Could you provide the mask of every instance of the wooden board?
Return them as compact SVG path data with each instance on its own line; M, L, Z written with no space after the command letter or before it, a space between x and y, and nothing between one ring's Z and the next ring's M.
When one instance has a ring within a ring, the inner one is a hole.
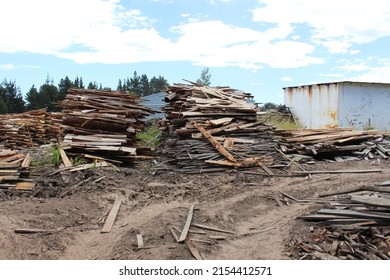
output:
M194 208L195 204L192 204L189 210L189 211L186 222L184 226L180 236L178 242L184 242L187 236L191 223L193 215Z
M60 153L61 158L65 167L71 167L72 165L72 163L69 159L64 150L60 147L58 149Z
M101 233L109 233L111 230L115 220L121 204L121 200L118 198L116 198L116 199L109 214L101 231Z

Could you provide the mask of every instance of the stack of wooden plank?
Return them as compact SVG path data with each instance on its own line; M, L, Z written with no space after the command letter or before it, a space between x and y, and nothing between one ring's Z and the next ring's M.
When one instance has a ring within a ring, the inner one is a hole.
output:
M351 192L359 192L355 194L339 196L335 199L329 201L329 206L319 210L315 213L299 217L306 221L315 222L317 227L325 227L327 231L320 243L322 246L311 246L310 244L300 245L301 249L309 250L313 257L329 255L339 258L350 259L390 259L390 243L385 241L390 238L390 181L386 181L372 186L366 186L351 190Z
M63 149L71 149L72 151L90 154L119 162L128 162L137 157L136 138L136 133L142 130L144 123L143 118L154 113L154 111L139 104L139 98L125 92L119 91L80 89L69 89L66 98L61 102L62 112L62 127L64 134L64 139L62 145Z
M210 87L192 83L188 84L176 84L168 88L166 100L168 104L163 109L169 122L169 129L172 139L167 142L167 154L173 160L169 161L176 165L182 172L189 173L209 172L220 171L232 168L259 166L269 166L273 164L274 160L273 154L275 153L272 132L274 128L258 118L260 113L251 99L252 95L227 87Z
M35 184L31 179L27 179L28 173L28 168L30 164L31 160L30 154L25 155L16 151L7 149L0 149L0 189L9 189L26 190L30 190L34 188Z
M361 131L348 128L333 128L329 129L319 129L297 130L281 130L279 129L274 131L280 148L284 153L297 154L305 156L313 156L317 158L326 155L333 155L337 161L343 161L343 156L356 156L373 159L375 154L386 159L390 152L390 142L384 138L384 134L375 130Z
M14 149L34 147L47 143L53 140L56 141L60 133L60 126L55 117L44 109L40 109L19 114L9 114L0 116L0 141L8 148Z

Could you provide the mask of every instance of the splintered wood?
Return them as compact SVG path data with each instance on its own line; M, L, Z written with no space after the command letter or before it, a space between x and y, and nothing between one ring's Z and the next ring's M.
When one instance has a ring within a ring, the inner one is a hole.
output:
M285 161L275 152L272 132L274 128L258 119L259 113L250 94L227 87L210 87L192 83L188 84L176 84L168 88L168 94L165 100L168 104L163 108L167 117L169 129L172 138L167 143L167 153L172 159L169 163L176 165L179 170L184 173L193 173L216 172L236 168L271 166L277 161Z
M31 159L30 154L25 155L20 153L16 151L5 149L0 149L0 189L14 189L26 191L31 190L35 187L35 183L30 179L27 178L29 174L29 167Z
M55 113L48 113L45 109L41 109L18 114L10 114L0 115L0 142L4 142L5 147L13 149L36 147L39 145L53 141L57 141L57 139L60 135L60 126L58 120L58 115Z
M299 240L296 240L294 245L306 258L317 259L329 259L333 258L342 259L371 259L369 260L383 259L390 260L390 243L388 242L390 219L389 211L390 207L390 187L384 185L378 184L377 188L378 192L372 190L372 186L368 186L337 192L342 195L328 201L329 206L321 209L314 213L301 216L300 219L311 222L314 222L317 229L313 245L307 242L303 243ZM358 194L348 195L344 195L349 192L359 192Z
M390 141L386 139L387 133L381 133L375 130L360 131L349 128L332 128L328 129L289 130L282 130L278 129L274 131L281 151L288 154L293 154L297 160L311 160L312 158L333 157L335 161L340 162L356 159L373 159L376 157L386 159L390 156Z
M119 91L92 90L72 88L68 90L66 98L61 102L62 112L62 128L65 134L62 147L73 152L79 152L114 160L116 162L129 162L137 157L136 134L143 128L144 124L143 118L155 112L139 104L139 98L128 93ZM142 151L148 150L142 147Z

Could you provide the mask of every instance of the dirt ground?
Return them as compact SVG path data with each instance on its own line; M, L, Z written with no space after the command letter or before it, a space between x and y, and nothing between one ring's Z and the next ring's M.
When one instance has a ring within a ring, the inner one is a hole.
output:
M37 188L31 192L4 191L0 189L0 259L57 259L76 260L139 259L167 260L174 259L194 259L186 243L177 243L169 229L172 225L182 230L188 214L189 206L196 204L192 222L235 232L223 233L206 230L202 233L190 233L194 245L209 260L240 259L261 259L268 260L293 258L288 245L294 237L310 235L310 224L296 218L319 207L315 203L301 204L290 200L288 205L279 206L271 196L280 196L280 190L296 198L315 198L322 192L388 180L390 176L389 161L367 161L361 160L342 163L320 162L304 167L309 170L367 169L378 168L383 169L382 173L363 174L315 175L308 177L268 177L237 172L203 175L185 175L175 172L161 172L153 175L148 168L149 162L141 163L134 167L116 170L111 167L99 168L75 172L67 183L63 182L59 174L48 176L50 169L34 170L32 175L38 182ZM104 221L116 198L120 198L122 203L113 227L110 233L101 233ZM53 231L45 234L16 234L14 229L27 228L43 229ZM138 250L136 234L142 233L146 248ZM90 180L78 186L75 184L86 179ZM215 234L225 239L212 239Z

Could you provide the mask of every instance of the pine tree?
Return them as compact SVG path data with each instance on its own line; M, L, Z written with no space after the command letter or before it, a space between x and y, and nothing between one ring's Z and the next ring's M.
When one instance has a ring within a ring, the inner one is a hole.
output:
M140 84L140 88L141 96L146 96L151 94L149 80L146 74L142 74L144 75L141 75Z
M201 74L200 78L196 81L196 83L208 86L210 85L211 74L209 74L209 68L204 68L201 73Z
M0 85L0 113L19 113L24 111L25 109L25 102L18 86L17 86L15 81L11 81L9 82L5 79Z

